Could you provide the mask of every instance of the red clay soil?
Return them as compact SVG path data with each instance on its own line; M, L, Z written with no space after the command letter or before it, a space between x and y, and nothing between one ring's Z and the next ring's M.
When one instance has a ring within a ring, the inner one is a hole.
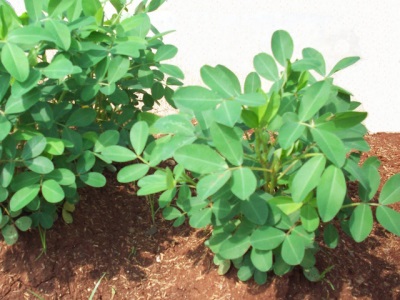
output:
M158 215L156 220L157 232L153 230L149 207L144 198L135 196L135 187L118 184L111 175L107 187L100 189L85 188L82 192L82 199L74 215L74 222L69 226L60 220L47 234L46 239L48 247L46 254L37 259L42 249L38 233L34 231L23 234L16 245L8 246L0 241L0 299L88 299L100 278L105 274L95 294L95 299L285 299L400 299L400 238L387 232L377 225L368 239L359 245L345 236L337 249L322 249L317 258L317 267L321 270L334 266L324 281L313 283L307 281L298 269L282 277L270 276L266 285L260 286L251 281L244 283L237 280L235 271L231 270L227 276L218 276L210 251L203 244L209 234L208 230L193 230L185 225L179 228L173 228L170 222L164 220ZM367 138L372 148L369 154L378 156L382 160L381 172L383 181L395 173L400 172L400 134L378 133ZM400 212L400 204L395 207Z

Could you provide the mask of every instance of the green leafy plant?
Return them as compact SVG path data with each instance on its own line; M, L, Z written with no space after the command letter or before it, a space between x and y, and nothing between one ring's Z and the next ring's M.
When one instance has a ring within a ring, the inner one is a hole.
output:
M158 202L166 219L174 221L173 226L180 226L188 217L190 226L195 228L212 227L212 234L205 244L215 253L214 261L222 275L233 266L238 269L238 279L245 281L253 277L257 283L265 283L269 270L281 276L299 265L304 271L304 275L311 281L321 280L325 274L317 271L315 255L319 249L319 240L332 249L339 243L338 227L358 242L365 240L373 228L373 210L379 223L390 232L400 236L400 214L389 207L400 200L400 174L394 175L384 185L377 202L373 200L380 184L379 163L377 157L370 157L360 165L360 154L370 149L363 136L368 132L362 122L368 114L354 110L361 104L352 100L351 93L334 84L332 75L356 62L359 57L350 57L340 60L328 74L323 56L313 48L303 49L301 59L292 61L293 41L287 32L281 30L273 33L271 45L273 56L263 52L254 57L255 72L249 73L242 87L234 73L222 65L201 67L201 77L207 87L195 86L180 87L174 94L173 100L181 113L160 118L152 124L143 121L136 123L131 130L141 137L132 140L132 147L141 163L126 166L118 172L118 180L122 182L138 181L138 195L160 194ZM346 182L358 181L358 197L350 198ZM173 167L160 168L159 163L172 157L178 163ZM151 134L159 134L161 138L153 139Z
M172 87L180 85L184 75L178 67L163 63L177 53L177 47L163 43L163 36L167 33L161 33L151 24L148 12L155 10L164 2L159 0L143 1L129 17L121 18L122 13L129 9L125 0L111 1L117 11L109 20L104 17L103 3L98 0L75 0L69 1L47 0L25 1L27 12L19 16L6 1L0 0L0 227L5 241L10 245L18 240L18 229L22 231L37 227L44 233L60 214L67 223L73 222L72 214L79 199L78 189L84 186L101 187L105 185L104 169L115 170L111 163L129 161L136 158L135 153L126 147L131 139L136 139L136 133L129 130L137 120L152 120L157 118L149 112L162 97L170 101L173 93Z

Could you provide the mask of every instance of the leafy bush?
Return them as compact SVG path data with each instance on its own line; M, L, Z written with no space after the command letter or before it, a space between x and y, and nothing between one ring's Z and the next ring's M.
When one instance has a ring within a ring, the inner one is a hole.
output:
M180 87L172 97L181 113L160 118L150 126L142 121L135 124L132 129L140 138L133 141L132 146L141 163L124 167L117 175L120 182L138 181L138 196L160 193L159 202L166 220L174 220L173 226L180 226L188 217L190 226L198 229L212 225L212 234L205 244L215 253L214 261L219 267L219 274L225 274L232 265L238 269L238 279L245 281L253 277L260 284L266 282L268 270L282 276L297 266L301 266L306 277L313 282L323 277L315 267L315 255L319 249L319 241L334 249L339 241L338 226L358 243L367 238L373 228L373 209L380 224L390 232L400 235L400 214L388 206L400 200L400 174L395 175L386 182L377 201L373 201L380 184L379 161L376 157L370 157L360 165L360 154L370 149L363 137L368 132L362 122L368 114L354 110L361 104L353 100L349 92L333 83L332 75L356 62L359 57L348 57L338 62L327 75L323 56L317 50L310 48L303 49L301 59L292 61L293 41L286 31L278 31L273 34L271 43L273 56L263 52L254 57L254 71L248 75L242 88L235 74L222 65L201 67L201 77L208 88L199 86ZM350 198L346 182L358 181L358 198ZM160 162L172 158L177 162L174 169L157 167ZM160 138L146 141L152 134L160 134ZM147 174L150 168L156 169L151 175Z
M137 156L126 147L130 139L136 139L136 133L129 130L137 120L151 120L156 117L147 112L164 96L169 102L174 91L170 86L181 85L182 71L175 66L162 63L175 55L178 49L172 45L165 45L162 40L163 34L152 26L147 13L156 9L164 0L143 1L132 15L122 20L121 15L127 8L124 1L111 1L117 11L109 20L105 19L102 4L97 0L77 0L71 1L45 0L25 1L27 12L18 17L7 1L0 0L0 49L1 53L0 74L0 228L6 242L11 245L17 241L18 229L24 231L32 227L47 229L52 226L60 209L66 223L72 222L71 213L79 200L78 189L86 185L97 187L104 186L106 180L102 173L104 168L114 169L110 163L129 161Z

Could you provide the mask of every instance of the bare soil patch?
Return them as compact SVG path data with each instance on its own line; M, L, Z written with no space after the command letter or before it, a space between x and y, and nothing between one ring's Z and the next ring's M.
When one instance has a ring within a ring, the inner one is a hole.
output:
M213 263L211 252L203 245L209 234L208 230L194 230L185 224L177 229L157 215L156 222L157 231L154 233L149 206L143 198L137 197L133 186L122 185L115 181L115 175L110 174L107 186L101 189L86 188L81 191L82 197L74 216L74 224L68 225L60 220L47 234L48 253L37 259L42 249L38 233L34 231L23 234L16 245L8 246L0 241L0 299L88 299L99 279L105 274L93 299L285 299L400 299L400 239L376 225L370 237L362 243L357 244L344 235L337 249L322 249L317 258L317 266L321 271L333 265L324 282L309 283L297 269L282 277L270 276L266 285L259 286L252 281L244 283L237 280L235 271L231 270L227 276L219 276ZM372 148L368 155L377 155L382 162L380 169L383 183L390 176L400 171L400 134L380 133L366 137ZM400 212L400 203L393 207Z

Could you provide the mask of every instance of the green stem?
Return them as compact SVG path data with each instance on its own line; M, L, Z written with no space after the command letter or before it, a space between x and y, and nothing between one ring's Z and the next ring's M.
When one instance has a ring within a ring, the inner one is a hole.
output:
M367 204L371 206L381 206L381 204L379 203L368 203L360 202L357 202L348 204L342 206L341 209L349 208L351 207L355 207L362 204Z
M295 160L283 171L282 172L278 177L277 180L279 180L289 171L291 170L289 169L292 169L298 161L298 159Z

